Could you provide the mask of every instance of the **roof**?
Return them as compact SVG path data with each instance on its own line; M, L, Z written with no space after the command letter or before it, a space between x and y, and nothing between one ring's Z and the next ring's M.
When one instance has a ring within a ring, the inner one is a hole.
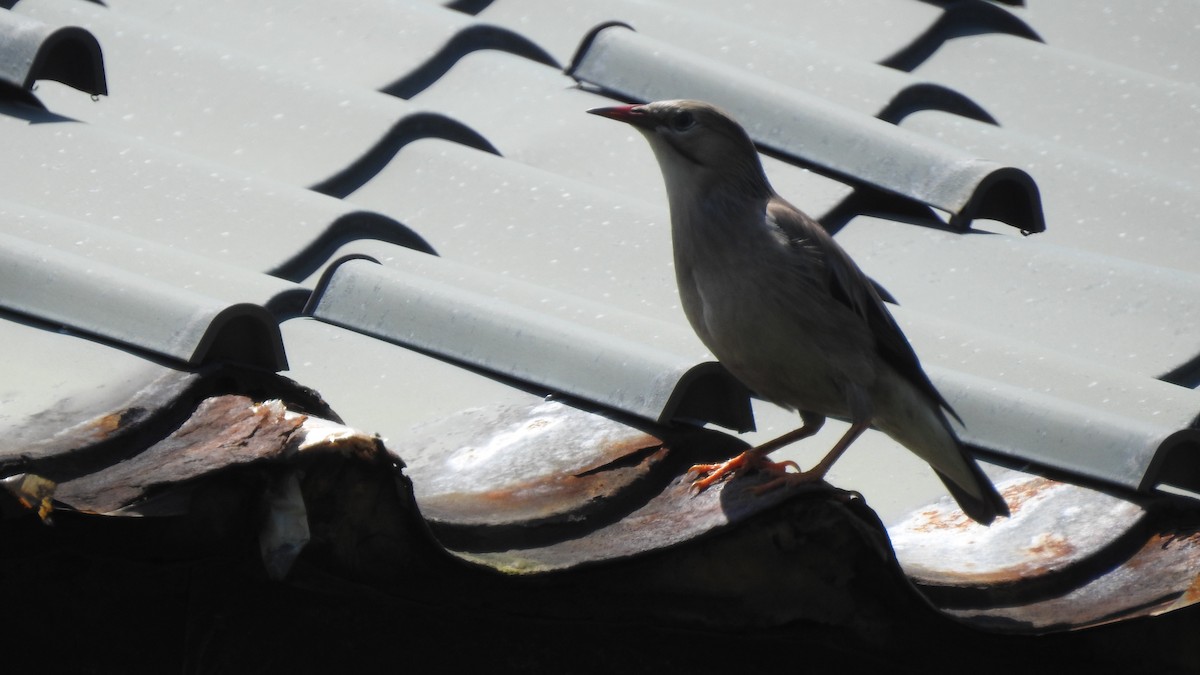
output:
M1200 489L1200 279L1194 262L1200 250L1200 24L1189 4L1167 2L1098 8L1088 4L841 0L827 3L618 1L601 3L359 1L287 3L20 0L0 14L0 342L16 355L0 366L0 468L15 474L78 446L90 424L116 410L141 410L148 420L179 402L180 392L214 388L223 367L276 372L317 393L348 426L378 435L408 469L418 500L439 500L438 463L421 454L431 425L451 418L497 430L553 397L640 429L706 427L754 444L795 427L795 416L754 399L714 362L687 325L675 293L666 199L654 158L636 132L583 113L611 101L701 97L732 111L758 144L773 186L828 227L864 270L899 302L892 309L937 386L963 418L961 433L1009 495L1043 475L1077 487L1071 499L1167 500L1186 509ZM934 473L882 434L871 432L836 465L828 481L860 492L901 542L919 512L945 495ZM833 421L814 439L777 455L810 464L846 427ZM1136 509L1110 533L1123 534L1142 517Z

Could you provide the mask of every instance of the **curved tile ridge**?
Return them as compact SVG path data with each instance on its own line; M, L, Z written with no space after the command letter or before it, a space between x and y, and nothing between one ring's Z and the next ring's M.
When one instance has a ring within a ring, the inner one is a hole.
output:
M554 57L528 38L502 27L485 24L474 24L467 27L457 33L436 53L408 74L381 88L380 91L403 99L411 98L438 80L464 56L477 50L496 50L513 54L558 69L562 67Z
M928 82L918 82L898 91L885 106L876 113L876 117L897 126L907 116L916 112L934 110L952 114L992 125L998 125L998 121L982 107L966 96L948 87Z
M946 6L941 16L930 27L907 46L881 61L881 65L908 72L918 67L948 40L957 37L990 33L1003 33L1040 42L1044 42L1037 32L1020 18L999 7L982 0L963 0Z
M389 267L364 256L351 256L328 269L305 312L317 319L513 379L533 383L545 389L600 404L637 417L663 423L708 421L744 432L754 427L748 391L710 358L690 331L535 285L484 272L415 251L398 249Z
M377 212L360 210L347 213L339 217L313 241L291 257L266 273L293 282L300 283L330 261L339 249L350 242L366 239L384 242L430 254L437 255L431 244L418 233L396 220Z
M639 100L698 98L719 105L738 118L757 144L819 168L850 183L863 184L911 199L949 213L951 226L965 229L975 217L999 220L1028 233L1045 231L1045 223L1037 184L1025 171L973 156L875 118L854 113L822 99L636 33L622 24L603 24L586 37L566 74L622 96Z
M224 359L271 370L288 368L277 320L262 303L235 301L219 297L221 293L172 282L159 274L143 274L113 260L86 257L67 252L65 248L0 232L0 307L108 341L148 352L192 367ZM153 258L153 266L178 265L180 275L196 269L180 259L188 256L148 244L140 252L142 258ZM133 251L105 242L110 259ZM275 297L289 292L280 281L276 290ZM220 279L220 283L241 286L239 280Z
M345 198L371 180L411 141L426 138L438 138L454 142L497 155L501 154L487 139L467 125L439 113L417 112L403 117L377 142L350 165L310 187L313 191L336 198Z
M941 320L900 306L892 311L917 350L931 378L965 422L958 432L964 441L1016 463L1029 463L1134 491L1147 492L1166 485L1192 492L1200 499L1200 428L1196 428L1200 405L1200 392L1049 350L1030 343L1018 343L954 322Z
M0 10L0 84L8 85L26 101L36 103L36 99L29 92L36 80L45 79L54 80L93 95L104 95L108 94L102 52L97 39L87 30L74 26L54 26L6 10Z

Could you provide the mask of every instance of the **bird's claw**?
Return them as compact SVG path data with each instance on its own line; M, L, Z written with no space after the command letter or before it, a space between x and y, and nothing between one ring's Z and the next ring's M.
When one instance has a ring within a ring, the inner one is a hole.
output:
M781 485L781 481L787 481L791 476L802 475L802 471L797 463L791 460L774 462L757 453L747 451L723 463L711 464L698 464L691 467L684 477L692 479L690 490L694 496L701 493L716 483L722 481L739 470L745 468L777 474L777 477L765 484L754 489L755 494L760 494ZM789 467L800 473L788 473Z
M685 475L685 479L689 479L692 481L689 489L693 496L703 492L717 482L725 478L732 473L732 469L727 468L728 462L717 464L698 464L691 467Z

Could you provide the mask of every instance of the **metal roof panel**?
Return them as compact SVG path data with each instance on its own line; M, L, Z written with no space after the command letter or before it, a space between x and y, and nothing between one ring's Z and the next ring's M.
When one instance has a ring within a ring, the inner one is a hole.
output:
M156 146L135 137L129 137L25 107L0 104L0 134L5 135L6 162L0 162L0 209L10 210L8 217L22 219L24 210L56 214L161 245L170 246L245 269L298 278L322 266L329 252L344 241L365 236L422 249L429 246L410 229L382 214L367 212L339 200L224 165Z
M951 223L964 228L976 217L1000 220L1029 233L1045 230L1038 188L1024 171L964 153L872 117L857 114L815 96L787 88L770 79L703 58L685 50L640 35L622 26L602 27L585 41L569 72L577 79L638 100L691 98L709 101L723 107L741 122L755 142L854 181L921 202L951 213Z
M905 118L900 125L966 150L1020 166L1034 177L1041 188L1043 205L1050 228L1036 240L1160 266L1168 266L1189 272L1195 269L1193 252L1197 249L1200 232L1200 196L1194 183L1178 171L1165 172L1100 154L1091 150L1071 148L1053 138L985 124L937 111L920 111Z
M1027 343L1147 377L1160 377L1186 368L1200 356L1195 336L1200 334L1200 276L1046 243L1043 238L1023 238L976 232L963 236L930 228L907 226L883 219L863 216L853 219L839 231L839 242L907 308L950 319L1008 340ZM1137 331L1125 330L1132 323L1143 327Z
M1048 44L1140 70L1155 75L1192 83L1200 82L1200 26L1195 19L1195 3L1154 0L1135 3L1117 3L1099 4L1083 1L1039 2L1013 11L1041 34Z
M665 203L651 204L613 190L441 140L427 139L412 144L374 179L346 199L367 209L391 213L419 232L447 259L505 277L523 280L668 321L682 318L671 270L670 241ZM661 190L661 179L648 174L649 190ZM341 249L346 253L357 251L377 256L354 243Z
M18 5L20 11L45 20L69 19L79 22L96 35L109 54L106 66L110 81L121 84L109 97L95 104L63 93L62 89L50 86L40 89L37 96L54 112L130 134L154 143L299 186L318 185L370 153L393 146L397 137L412 133L412 125L431 134L471 134L449 119L430 125L431 115L397 98L305 72L268 65L254 55L171 31L103 7L64 0L38 0Z
M160 3L123 0L113 10L233 48L287 68L301 68L318 75L407 98L438 78L463 55L478 50L500 50L552 64L553 59L519 32L474 20L468 15L427 2L403 0L331 3L311 0L290 3L283 9L270 3L245 3L229 0L222 2L182 3L164 7Z
M664 323L521 282L503 279L431 256L398 249L397 255L409 260L389 268L367 260L346 260L331 270L315 294L309 312L313 317L431 353L585 399L652 421L667 423L675 419L711 421L739 430L752 429L747 390L706 357L707 353L694 335Z
M950 40L912 73L957 90L983 106L1006 128L1047 138L1067 147L1109 157L1136 166L1144 166L1166 175L1200 175L1200 148L1190 141L1200 136L1200 121L1194 111L1200 110L1200 89L1196 85L1153 75L1079 53L1006 35L977 35ZM1144 122L1169 118L1173 122L1166 126ZM980 67L986 67L987 77L980 77Z

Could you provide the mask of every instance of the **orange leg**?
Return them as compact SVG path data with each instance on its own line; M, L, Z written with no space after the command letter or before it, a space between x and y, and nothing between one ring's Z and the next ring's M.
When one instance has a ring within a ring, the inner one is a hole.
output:
M697 492L701 492L716 483L739 470L750 469L775 473L781 476L788 475L787 470L789 466L799 471L799 467L794 461L772 462L756 448L751 448L725 462L713 464L697 464L689 469L689 474L697 477L692 484L692 489Z
M749 468L781 474L780 478L787 476L787 467L792 467L799 471L799 467L794 461L772 462L766 458L769 453L779 448L815 434L823 424L823 418L806 418L803 426L768 442L747 450L726 462L714 464L698 464L689 469L689 475L694 474L698 477L692 482L692 488L699 493L738 470L745 468Z
M854 422L847 431L819 463L809 470L796 473L783 473L770 481L754 488L755 494L761 494L780 487L821 481L833 465L848 448L865 430L869 428L869 424L864 422Z

